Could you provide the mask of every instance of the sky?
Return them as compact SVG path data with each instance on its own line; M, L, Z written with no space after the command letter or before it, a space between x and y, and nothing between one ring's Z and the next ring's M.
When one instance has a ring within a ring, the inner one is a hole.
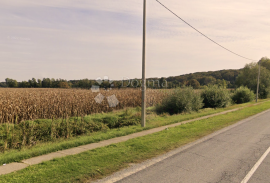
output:
M70 80L87 78L92 79L107 76L111 79L134 78L141 78L142 66L142 50L143 0L34 0L0 0L0 82L10 78L20 81L35 78L39 79L46 78L58 78ZM146 66L146 77L163 77L176 76L195 72L242 68L247 63L251 62L230 53L214 44L196 32L185 24L154 0L147 0ZM270 18L269 14L270 8L270 0L193 0L189 1L179 0L159 0L166 6L193 26L223 46L239 54L254 60L258 60L265 56L270 57Z

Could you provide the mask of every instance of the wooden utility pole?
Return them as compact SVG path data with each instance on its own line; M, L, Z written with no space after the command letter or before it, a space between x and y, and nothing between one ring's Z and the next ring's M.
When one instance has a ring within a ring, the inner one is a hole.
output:
M258 73L257 88L256 97L256 102L258 102L259 86L260 74L260 65L261 59L258 63L259 70Z
M145 127L146 108L146 81L145 74L146 76L145 67L145 47L146 31L146 0L144 0L143 9L143 43L142 60L142 103L141 120L141 126L144 127Z

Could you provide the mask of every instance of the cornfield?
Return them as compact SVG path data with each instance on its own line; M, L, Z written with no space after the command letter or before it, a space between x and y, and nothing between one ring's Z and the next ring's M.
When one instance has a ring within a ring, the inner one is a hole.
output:
M101 103L96 103L95 98L98 94L91 91L92 90L70 89L10 89L2 88L0 91L0 124L6 123L17 124L25 120L65 118L67 116L79 116L97 113L108 112L115 110L122 109L126 107L134 107L141 106L141 90L137 89L130 89L100 90L100 94L105 98ZM147 106L152 106L158 104L169 93L168 90L153 90L149 89L147 92ZM116 107L110 107L106 98L113 95L115 95L119 103Z

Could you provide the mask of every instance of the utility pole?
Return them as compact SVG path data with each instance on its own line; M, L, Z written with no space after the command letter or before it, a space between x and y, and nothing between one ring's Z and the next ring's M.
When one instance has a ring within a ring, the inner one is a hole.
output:
M258 63L259 69L258 75L257 86L256 98L256 102L257 104L258 100L259 86L260 74L260 65L261 59Z
M145 127L146 108L146 86L145 69L145 47L146 31L146 0L144 0L143 9L143 43L142 60L142 103L141 120L141 126L144 127Z

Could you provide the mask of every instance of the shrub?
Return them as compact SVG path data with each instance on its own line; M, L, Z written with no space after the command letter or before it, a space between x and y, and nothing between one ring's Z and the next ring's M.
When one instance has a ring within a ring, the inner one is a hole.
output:
M270 87L264 88L262 86L262 90L260 85L259 93L259 97L262 99L266 99L270 97Z
M201 96L197 93L196 93L192 87L185 87L187 88L179 89L181 88L176 89L166 97L162 100L161 104L156 106L156 111L161 114L163 113L176 114L180 113L185 112L197 111L202 108L203 105Z
M220 87L216 86L218 85L212 85L214 86L209 86L205 88L201 95L203 99L204 107L207 108L219 108L226 107L230 104L231 98L229 92L226 88Z
M255 95L249 88L241 86L241 87L236 90L232 97L233 102L235 102L237 104L245 103L253 101L255 99Z

